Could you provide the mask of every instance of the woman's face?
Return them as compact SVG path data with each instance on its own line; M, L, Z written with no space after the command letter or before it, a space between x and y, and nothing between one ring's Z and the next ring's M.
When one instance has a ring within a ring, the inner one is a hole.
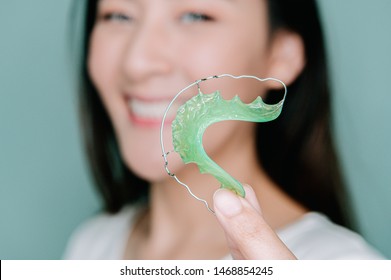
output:
M98 10L96 22L91 38L88 64L90 76L97 89L111 119L124 161L136 174L150 181L158 181L167 177L163 167L160 144L160 126L163 114L172 98L183 88L198 79L213 75L227 73L237 75L253 75L264 77L267 72L266 59L269 53L267 9L265 1L258 0L102 0L98 2ZM219 147L234 147L244 142L239 140L251 137L253 125L240 122L229 122L208 132L203 142L208 151L218 157ZM244 102L250 102L257 96L262 94L265 89L263 84L245 79L237 80L225 78L200 84L204 94L219 90L225 99L230 99L237 93ZM164 137L168 150L172 149L170 126L166 126ZM179 169L179 159L175 158L169 169ZM167 124L171 122L174 116L170 114L167 118ZM189 97L194 95L195 89L185 94ZM175 104L170 112L174 113L179 104Z

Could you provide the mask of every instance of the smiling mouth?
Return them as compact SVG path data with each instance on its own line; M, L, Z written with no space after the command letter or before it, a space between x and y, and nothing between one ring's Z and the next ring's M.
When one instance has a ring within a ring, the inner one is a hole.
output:
M171 100L149 100L147 101L135 98L129 98L127 101L128 109L129 107L131 119L133 123L140 125L156 126L161 124L164 114ZM168 113L165 121L168 125L173 121L176 115L176 112L180 105L181 104L173 104Z

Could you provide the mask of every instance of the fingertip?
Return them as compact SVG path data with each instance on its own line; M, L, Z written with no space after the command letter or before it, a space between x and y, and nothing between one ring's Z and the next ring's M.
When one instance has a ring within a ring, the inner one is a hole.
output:
M224 216L228 218L238 215L242 210L243 206L241 202L239 197L232 192L228 190L220 188L216 191L215 192L213 197L214 207L215 211L220 213Z
M261 213L261 207L260 207L258 199L256 194L254 190L251 186L247 184L243 184L243 188L245 189L246 194L245 199L249 202L252 207L260 213Z
M242 185L245 191L247 197L248 194L252 195L255 195L254 189L249 185L244 183Z

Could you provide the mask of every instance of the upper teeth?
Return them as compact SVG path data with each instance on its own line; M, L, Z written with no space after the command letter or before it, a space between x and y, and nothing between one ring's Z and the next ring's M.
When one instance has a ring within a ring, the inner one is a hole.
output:
M163 117L165 110L166 110L169 103L168 101L144 101L137 99L130 99L128 103L130 109L131 109L132 113L139 117L143 118L152 119L160 119ZM169 115L175 114L175 108L171 108L169 113L171 114Z

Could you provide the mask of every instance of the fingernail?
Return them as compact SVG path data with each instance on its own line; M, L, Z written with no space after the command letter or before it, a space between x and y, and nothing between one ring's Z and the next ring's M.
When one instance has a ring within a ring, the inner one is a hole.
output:
M234 216L238 214L242 211L242 204L238 196L231 192L231 191L223 189L218 189L214 194L214 207L218 209L223 215L229 218Z

